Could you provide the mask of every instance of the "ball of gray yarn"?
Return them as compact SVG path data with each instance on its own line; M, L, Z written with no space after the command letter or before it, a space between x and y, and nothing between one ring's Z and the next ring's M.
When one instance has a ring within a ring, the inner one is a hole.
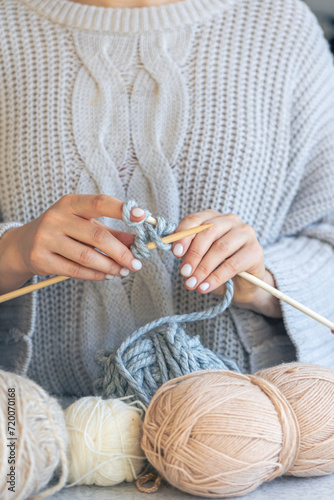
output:
M59 490L65 485L68 473L68 468L66 452L69 438L63 411L59 403L38 385L28 378L12 373L0 370L0 500L25 500L29 498L41 498L48 496ZM50 485L48 491L40 491L47 486L53 477L58 481L55 485ZM35 497L31 495L40 493Z
M227 357L216 354L202 345L198 336L190 337L179 323L211 318L224 311L231 301L233 294L233 283L228 281L226 294L222 302L206 311L184 315L161 318L146 325L135 332L125 341L117 351L112 350L96 354L95 359L102 369L101 377L96 381L95 387L99 394L106 398L119 398L125 396L133 395L146 405L148 405L156 391L167 381L198 370L221 369L239 371L237 365Z

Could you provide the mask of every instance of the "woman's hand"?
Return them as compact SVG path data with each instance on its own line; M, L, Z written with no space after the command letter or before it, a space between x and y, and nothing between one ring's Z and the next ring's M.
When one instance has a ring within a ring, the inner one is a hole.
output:
M38 218L20 227L8 230L0 241L0 256L1 284L0 289L2 293L25 282L33 275L62 275L85 280L104 280L114 276L126 276L130 271L138 271L142 266L140 261L135 259L129 248L134 241L134 235L109 228L94 218L103 216L122 220L122 210L124 202L106 195L65 195ZM131 218L136 222L142 220L145 214Z
M233 214L223 215L216 211L207 208L207 210L186 216L175 231L182 231L203 224L213 224L210 228L194 236L186 238L177 242L173 245L173 254L183 258L180 268L181 274L187 278L185 285L188 290L197 290L202 294L212 292L219 295L225 293L225 282L233 278L234 286L234 292L233 303L240 307L250 309L270 317L281 317L282 314L278 300L259 288L239 276L239 272L246 271L274 286L273 276L265 268L263 250L252 227L244 223L238 216Z

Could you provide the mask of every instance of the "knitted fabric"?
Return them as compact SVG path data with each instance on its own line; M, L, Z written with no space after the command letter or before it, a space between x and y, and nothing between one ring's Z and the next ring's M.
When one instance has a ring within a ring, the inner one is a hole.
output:
M327 317L334 317L334 234L331 216L334 211L334 72L332 58L315 18L299 0L186 0L159 7L136 9L104 9L61 0L0 0L0 238L5 231L34 219L66 193L105 193L122 200L133 199L156 214L178 223L186 215L210 208L225 214L234 213L253 228L264 250L266 267L273 273L277 288ZM88 282L72 279L0 306L0 367L29 375L52 394L90 394L100 370L93 357L97 350L117 349L132 332L156 318L208 309L220 303L221 297L187 290L179 270L180 261L169 252L152 251L141 271L103 282ZM232 304L221 316L192 324L191 335L199 335L203 345L236 361L241 370L248 373L285 361L298 360L334 367L334 338L325 327L283 303L283 321L275 321L245 309L238 308ZM102 219L110 227L125 230L123 221Z

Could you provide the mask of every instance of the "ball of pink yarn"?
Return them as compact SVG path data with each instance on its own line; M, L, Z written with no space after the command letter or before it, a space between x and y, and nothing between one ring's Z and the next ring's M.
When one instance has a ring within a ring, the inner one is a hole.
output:
M281 365L261 371L256 374L274 384L284 395L291 405L297 417L301 435L300 448L296 461L286 474L297 476L321 476L334 472L334 371L320 366L295 362Z
M146 414L143 429L142 447L150 463L175 487L192 494L205 497L231 497L243 495L253 490L265 481L269 481L289 470L295 462L299 448L299 428L296 416L291 406L283 395L274 385L262 378L223 370L210 370L193 373L167 382L157 391L150 404Z

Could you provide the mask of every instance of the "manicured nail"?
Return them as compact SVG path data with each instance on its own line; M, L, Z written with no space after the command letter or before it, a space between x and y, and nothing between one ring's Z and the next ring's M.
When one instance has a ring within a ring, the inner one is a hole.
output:
M123 277L125 277L129 275L130 271L126 268L122 268L120 272L120 275Z
M183 246L180 244L176 244L174 248L173 252L175 256L181 256L183 253Z
M140 270L142 267L142 263L138 259L134 259L132 262L132 268L135 270Z
M114 276L109 274L107 274L106 277L107 280L110 280L114 278Z
M210 286L210 284L206 282L203 283L198 287L202 290L200 291L205 291L203 292L207 291Z
M195 287L197 283L197 279L194 277L192 277L187 280L186 279L185 286L186 284L189 288L193 288Z
M192 272L192 268L189 264L186 264L181 268L180 272L182 276L186 277L190 276Z
M143 216L144 214L145 216L145 211L143 209L136 207L131 210L133 216L138 217L138 218Z

